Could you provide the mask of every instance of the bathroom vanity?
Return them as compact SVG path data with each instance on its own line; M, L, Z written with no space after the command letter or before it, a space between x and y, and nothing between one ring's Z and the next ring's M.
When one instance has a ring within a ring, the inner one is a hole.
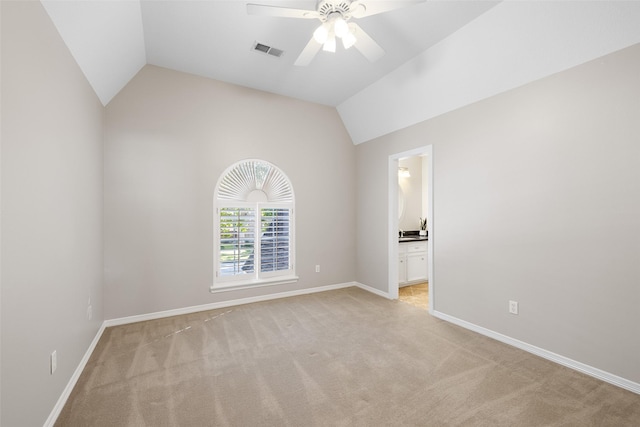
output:
M417 238L415 239L401 239L399 243L399 262L398 266L399 278L399 286L403 286L428 280L428 264L427 257L428 247L426 238Z

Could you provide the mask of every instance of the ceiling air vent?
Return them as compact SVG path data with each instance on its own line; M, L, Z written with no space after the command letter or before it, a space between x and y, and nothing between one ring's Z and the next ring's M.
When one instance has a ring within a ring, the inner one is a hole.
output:
M284 51L282 50L271 47L255 41L254 45L253 50L277 57L281 57L284 53Z

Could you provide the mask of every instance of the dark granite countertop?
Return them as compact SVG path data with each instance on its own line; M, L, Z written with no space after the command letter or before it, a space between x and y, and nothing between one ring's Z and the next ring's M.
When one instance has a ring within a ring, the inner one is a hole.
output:
M411 242L422 241L427 241L428 239L428 233L427 231L427 236L421 236L419 235L419 231L415 230L417 231L408 231L404 232L404 236L402 237L399 236L399 243Z
M428 237L426 236L407 236L399 238L399 243L413 242L420 241L428 241Z

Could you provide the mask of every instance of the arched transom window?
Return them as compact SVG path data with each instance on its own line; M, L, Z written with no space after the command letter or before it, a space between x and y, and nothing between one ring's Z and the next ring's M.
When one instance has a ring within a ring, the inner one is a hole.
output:
M234 286L245 286L284 282L296 280L294 266L294 194L290 181L282 171L268 162L260 160L245 160L232 165L221 176L215 189L215 238L215 276L213 289Z

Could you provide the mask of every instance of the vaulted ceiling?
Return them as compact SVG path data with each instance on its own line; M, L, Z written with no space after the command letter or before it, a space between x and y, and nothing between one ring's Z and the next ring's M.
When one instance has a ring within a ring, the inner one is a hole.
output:
M386 52L382 58L371 64L356 48L346 50L340 45L335 53L321 51L307 67L294 66L294 62L320 23L317 19L298 19L249 15L246 10L248 1L236 0L190 1L112 0L43 0L42 2L69 48L102 102L105 106L146 63L330 106L335 106L458 30L498 3L494 1L472 1L430 0L417 3L405 0L395 0L399 3L406 2L405 7L363 18L356 21ZM250 0L254 3L315 10L316 0ZM253 50L256 42L283 50L284 55L277 57ZM382 0L361 0L366 4L374 5Z
M357 49L339 46L335 53L320 51L307 67L293 65L320 23L317 19L298 19L248 14L247 2L315 11L317 0L40 0L101 101L105 106L147 63L269 92L335 107L355 145L575 66L640 42L640 1L612 0L580 1L556 0L543 1L535 0L359 0L372 10L386 3L403 4L401 8L355 20L386 52L381 58L371 64ZM284 51L280 57L255 51L256 42ZM348 4L353 0L323 0Z

